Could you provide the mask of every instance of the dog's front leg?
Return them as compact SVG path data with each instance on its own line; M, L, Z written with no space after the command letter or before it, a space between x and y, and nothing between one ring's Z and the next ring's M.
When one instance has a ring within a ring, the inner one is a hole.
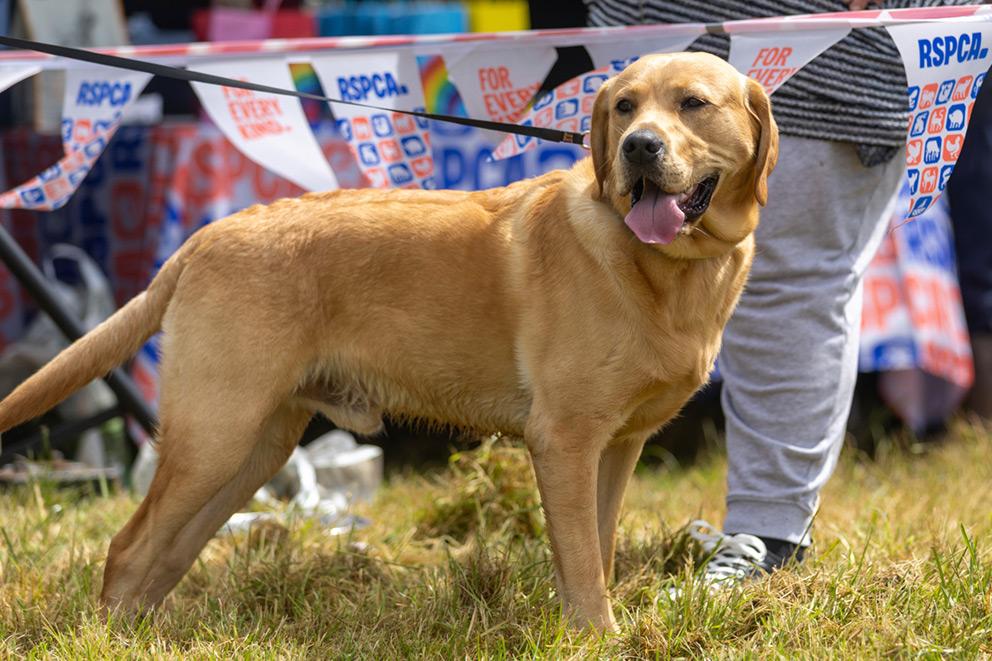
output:
M606 442L599 443L587 436L589 427L575 420L559 424L529 424L526 436L546 517L556 571L558 589L566 614L579 626L591 625L599 630L616 631L616 626L606 591L597 522L597 479L601 452Z

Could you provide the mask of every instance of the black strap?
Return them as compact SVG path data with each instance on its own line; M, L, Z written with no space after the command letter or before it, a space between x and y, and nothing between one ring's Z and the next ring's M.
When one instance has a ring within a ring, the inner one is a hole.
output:
M146 73L173 79L219 85L273 94L354 106L389 112L395 112L422 118L553 141L585 146L584 134L543 127L539 127L415 111L400 110L331 98L325 96L273 87L190 70L182 68L86 50L0 35L0 44L7 47L41 52L60 57L101 65Z

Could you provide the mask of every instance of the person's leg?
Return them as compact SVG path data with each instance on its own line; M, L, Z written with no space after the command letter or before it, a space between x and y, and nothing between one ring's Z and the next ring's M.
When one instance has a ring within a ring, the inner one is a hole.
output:
M988 188L992 181L992 159L988 158L992 150L992 85L983 87L977 100L963 148L947 187L951 218L954 230L961 295L972 343L975 366L975 381L967 403L971 410L992 421L992 239L992 207L988 199Z
M786 137L782 138L778 166L769 181L769 203L758 227L756 256L748 286L726 330L719 366L724 379L722 401L727 421L728 481L726 531L804 545L810 543L807 532L818 503L818 492L833 472L842 443L856 379L863 275L883 236L905 168L901 157L871 169L860 164L854 145Z

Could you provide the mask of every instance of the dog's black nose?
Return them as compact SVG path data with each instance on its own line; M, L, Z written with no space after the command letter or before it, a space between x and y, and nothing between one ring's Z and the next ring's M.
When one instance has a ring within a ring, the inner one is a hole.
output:
M646 129L640 129L627 136L623 142L622 149L625 158L629 161L636 164L647 164L660 156L663 150L664 144L656 134Z

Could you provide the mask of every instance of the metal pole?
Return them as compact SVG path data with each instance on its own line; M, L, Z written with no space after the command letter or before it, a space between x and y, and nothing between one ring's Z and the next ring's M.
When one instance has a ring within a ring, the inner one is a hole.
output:
M0 258L39 306L43 312L51 318L69 341L73 342L85 334L85 329L66 309L43 274L2 225L0 225ZM143 398L130 378L122 369L116 368L103 378L117 398L120 408L133 416L150 435L155 433L156 415L148 404Z

